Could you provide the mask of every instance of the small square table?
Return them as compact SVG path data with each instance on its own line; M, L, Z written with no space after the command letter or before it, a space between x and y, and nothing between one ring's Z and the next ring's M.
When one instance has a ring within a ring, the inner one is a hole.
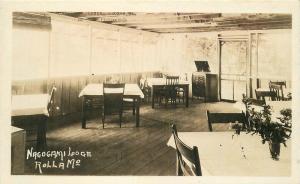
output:
M152 108L154 108L154 96L155 92L157 89L161 89L162 87L166 86L166 78L147 78L146 80L149 87L151 87L151 92ZM175 85L176 87L183 88L185 95L185 106L188 107L189 105L189 81L179 80L178 84Z
M93 98L102 98L103 96L103 84L96 84L92 83L90 84L89 84L83 88L79 95L79 97L82 97L82 128L86 128L86 104L88 99ZM144 99L144 95L143 93L137 84L125 84L124 93L123 97L126 98L130 98L134 100L136 108L136 127L139 127L140 109L140 102L143 97Z

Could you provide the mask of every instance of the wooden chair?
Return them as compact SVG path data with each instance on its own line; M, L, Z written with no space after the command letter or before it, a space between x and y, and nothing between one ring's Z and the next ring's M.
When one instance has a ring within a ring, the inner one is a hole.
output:
M176 168L177 166L176 171L178 176L202 176L202 174L199 156L198 152L198 148L194 145L193 148L191 148L182 142L179 138L177 132L176 126L174 124L170 127L172 127L172 133L173 135L176 148L177 163Z
M142 91L144 95L144 98L146 102L149 102L151 97L151 87L148 86L148 84L147 79L141 79L139 82L139 86Z
M186 96L184 95L187 95L185 89L182 87L177 87L177 96L179 103L182 101L182 103L185 103L185 100ZM179 79L187 81L187 75L186 73L184 77L180 77Z
M166 84L163 89L162 92L160 101L160 103L162 98L163 98L165 102L165 106L170 102L171 104L176 105L177 91L177 86L176 86L179 82L179 76L166 76Z
M166 76L166 85L177 85L179 82L179 76Z
M197 98L203 97L205 102L206 102L206 87L205 89L206 84L206 80L205 76L199 75L192 75L192 101L194 98L194 96L199 97Z
M244 128L245 126L246 121L246 117L244 113L245 112L237 113L211 113L211 112L207 110L207 117L209 130L212 132L213 131L212 126L212 124L221 123L236 123L234 122L242 123Z
M270 82L269 85L270 91L276 94L275 99L277 101L279 101L284 100L283 89L282 90L282 85L280 85L273 83Z
M136 101L135 103L134 99L130 98L123 98L123 110L127 110L130 109L132 110L132 114L135 115L136 107Z
M271 84L280 85L282 88L284 86L286 89L286 81L271 81L270 80L269 85Z
M116 114L119 115L119 124L121 129L122 116L123 110L123 99L125 84L123 83L118 84L114 84L104 83L103 86L103 109L102 114L103 130L104 128L104 124L106 115L112 115Z
M257 99L261 99L266 100L265 97L269 97L272 101L275 101L276 100L276 96L277 96L275 92L273 91L267 90L269 91L261 91L256 89L255 91L256 97Z

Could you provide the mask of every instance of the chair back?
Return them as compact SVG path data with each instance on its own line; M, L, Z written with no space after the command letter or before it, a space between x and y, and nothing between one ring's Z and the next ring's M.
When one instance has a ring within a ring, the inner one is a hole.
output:
M267 97L271 98L272 101L275 101L276 100L276 96L277 96L276 92L270 90L268 91L260 91L256 89L255 90L256 98L259 99L267 100L264 98Z
M104 112L105 114L109 114L118 112L118 113L122 111L123 105L123 99L125 84L123 83L116 84L104 83L103 86L103 96Z
M172 99L172 100L175 105L177 93L177 86L176 86L179 82L179 76L168 76L167 74L166 79L166 86L163 87L164 93L165 93L165 97Z
M47 110L50 117L52 117L54 112L54 106L53 108L54 102L54 98L55 92L57 89L54 85L51 90L49 100L47 106Z
M286 81L270 81L269 84L270 86L271 84L280 85L282 88L284 86L286 89Z
M221 123L236 123L234 122L242 123L244 128L246 122L246 118L244 112L238 113L211 113L211 112L207 110L207 117L209 130L212 132L213 130L212 128L212 124Z
M193 146L193 148L191 148L182 142L179 138L177 132L176 126L173 123L172 128L172 132L174 139L176 148L177 162L177 175L180 176L202 176L202 172L201 169L199 155L197 146Z
M166 76L166 85L177 85L179 82L179 76Z
M276 94L275 99L276 100L283 100L284 97L283 92L282 85L274 84L275 83L270 83L269 85L270 91Z

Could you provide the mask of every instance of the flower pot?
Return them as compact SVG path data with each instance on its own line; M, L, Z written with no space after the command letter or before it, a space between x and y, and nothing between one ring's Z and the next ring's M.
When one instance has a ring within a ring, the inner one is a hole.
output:
M272 159L277 160L279 160L280 150L280 143L276 142L269 141L269 148Z

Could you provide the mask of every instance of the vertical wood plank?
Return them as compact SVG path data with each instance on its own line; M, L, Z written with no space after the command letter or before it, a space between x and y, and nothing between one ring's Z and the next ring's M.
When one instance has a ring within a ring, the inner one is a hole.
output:
M82 99L78 97L78 96L81 91L89 82L90 76L73 76L71 77L61 77L45 79L32 80L22 81L12 81L12 94L20 95L21 94L28 94L49 93L53 86L55 86L57 90L56 90L54 98L54 106L60 109L56 109L53 115L58 116L66 115L70 113L74 113L81 112L81 105ZM96 75L94 77L94 81L97 83L102 83L106 81L107 76L112 76L113 78L120 79L121 82L130 83L137 83L139 78L143 75L150 77L152 77L155 72L146 72L144 73L127 73L119 74L121 73L112 74L106 75L108 74Z
M71 97L69 98L70 100L70 112L72 113L76 112L78 108L76 107L79 105L78 96L79 92L78 89L78 85L79 77L75 77L77 78L71 78L70 81L70 88L69 86L70 94L69 96Z
M69 92L70 94L69 90L70 80L69 82L68 78L62 78L62 111L63 115L65 115L69 113L70 109Z
M63 110L62 103L62 84L61 80L60 80L56 78L57 79L53 79L53 84L56 86L57 90L55 94L54 100L55 102L55 106L59 107L59 110L58 110L53 114L57 116L59 115L62 115L62 108Z

